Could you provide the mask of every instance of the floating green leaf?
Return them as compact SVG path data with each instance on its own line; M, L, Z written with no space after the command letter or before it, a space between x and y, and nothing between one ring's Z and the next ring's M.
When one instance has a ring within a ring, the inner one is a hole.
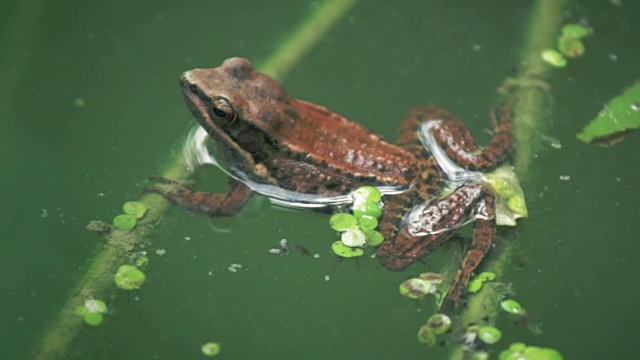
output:
M136 260L136 266L139 267L143 267L147 265L149 260L150 259L146 256L142 256L137 259Z
M476 293L481 289L484 282L484 281L478 279L474 279L469 282L467 290L471 293Z
M482 272L468 283L468 291L471 293L475 293L479 291L482 287L484 282L494 280L496 277L495 273L489 272Z
M417 335L418 339L419 342L425 344L429 346L433 346L436 345L436 335L433 330L432 328L425 324L420 328Z
M359 200L355 200L353 206L353 213L358 219L364 215L372 216L373 217L378 218L382 215L382 210L377 202Z
M124 213L132 216L137 219L139 219L143 217L147 210L147 207L143 203L131 201L127 202L123 205L123 209Z
M419 278L412 278L402 282L399 287L399 290L402 295L409 298L416 299L420 298L426 295L435 291L435 286L432 282Z
M369 215L362 215L358 219L357 218L360 229L364 230L367 229L372 229L370 230L376 229L378 225L378 221L377 218Z
M123 214L116 216L113 221L113 225L118 228L124 230L128 230L134 228L137 222L136 218L130 215L126 214Z
M450 317L444 314L437 313L431 316L427 321L427 325L432 329L435 334L443 334L449 331L451 327L452 322Z
M367 245L373 247L379 246L384 240L384 236L379 232L375 230L370 230L367 229L363 230L363 234L364 233L366 238L365 239Z
M85 323L91 326L96 326L100 325L103 321L104 317L101 313L88 312L83 315L83 319Z
M483 175L483 182L488 183L493 189L497 195L496 204L496 224L506 226L515 226L518 218L529 216L528 215L524 194L520 185L516 174L511 166L507 165L503 165L490 172Z
M145 274L135 266L127 265L121 265L114 276L114 280L117 286L122 289L127 290L132 290L137 289L145 282L146 278Z
M481 272L476 278L482 281L490 281L495 280L496 276L496 274L492 272Z
M527 312L524 309L520 304L520 303L512 299L507 299L509 300L502 301L500 304L503 309L504 310L510 313L518 315L523 315Z
M342 241L337 241L332 244L332 249L335 254L342 257L348 258L362 256L365 252L360 248L354 248L346 246Z
M542 51L541 57L544 61L553 66L557 68L561 68L566 67L567 61L561 53L554 49L546 49Z
M507 349L502 351L499 356L499 360L563 360L562 354L556 350L551 348L544 348L532 346L527 346L523 343L514 343Z
M563 26L562 33L562 37L579 39L590 35L590 30L586 27L580 24L576 23L571 23Z
M101 300L95 299L89 299L85 301L84 306L89 312L105 313L106 312L108 308L105 302Z
M500 339L502 335L501 331L497 328L492 326L483 326L478 329L478 338L485 343L491 345L497 343Z
M350 214L346 213L337 213L332 215L329 221L331 228L337 231L344 231L357 228L358 226L358 219L354 216Z
M363 200L367 202L372 202L376 203L380 201L382 196L381 192L377 188L370 186L364 186L357 189L353 192L353 196L354 200Z
M221 351L221 344L217 342L208 342L201 346L201 351L205 356L214 357L212 356L217 356Z
M612 145L620 141L632 131L640 128L640 82L626 89L623 94L609 101L594 120L577 135L577 138L583 141L594 145L607 146Z
M364 233L360 229L356 228L357 229L352 229L342 232L341 236L341 240L343 244L349 247L358 247L364 245L366 242L366 237Z
M84 322L88 325L93 326L97 326L101 324L104 318L103 314L107 312L107 305L103 301L94 299L88 299L84 302L84 306L77 307L75 310L76 314L83 317Z
M580 39L574 38L569 38L561 37L558 41L558 48L563 55L570 57L578 57L584 55L585 51L586 51L585 47L583 43Z

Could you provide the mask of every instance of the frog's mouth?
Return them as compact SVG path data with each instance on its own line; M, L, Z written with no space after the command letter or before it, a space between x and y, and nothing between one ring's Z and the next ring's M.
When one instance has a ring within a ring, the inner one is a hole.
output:
M207 133L211 134L213 125L212 120L209 115L205 103L202 98L204 95L197 85L196 85L190 81L190 72L186 72L181 75L180 80L182 91L186 104L193 115L205 130L207 130Z

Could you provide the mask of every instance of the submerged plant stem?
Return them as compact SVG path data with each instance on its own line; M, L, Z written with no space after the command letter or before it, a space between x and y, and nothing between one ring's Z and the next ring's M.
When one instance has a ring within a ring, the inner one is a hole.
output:
M533 5L521 63L520 71L517 77L513 79L507 79L501 88L502 92L512 99L512 107L515 131L516 152L514 163L519 177L526 178L533 152L537 145L537 135L543 131L545 126L542 120L547 117L548 95L549 86L545 81L546 76L552 68L541 60L541 52L546 48L554 47L556 38L560 30L563 0L539 0ZM498 311L500 299L497 295L505 288L490 282L485 284L486 288L470 297L467 307L457 320L457 324L482 323L483 318L487 316L491 318ZM485 270L496 273L498 282L507 267L515 245L512 241L500 245L502 251L496 257L489 259L483 263ZM450 355L450 359L455 360L465 359L465 350L459 346L453 349Z
M138 200L150 210L133 230L115 230L106 236L106 243L89 262L87 268L61 309L50 324L33 354L33 358L39 360L50 360L67 358L73 343L84 328L83 319L75 314L75 308L82 305L87 298L113 299L117 291L113 278L119 266L130 261L132 251L139 248L153 232L156 225L160 222L170 203L162 196L155 194L146 194ZM317 6L307 19L301 23L272 55L260 66L260 71L268 74L277 79L281 79L331 28L354 4L357 0L326 0ZM162 176L179 181L189 180L190 174L181 153L177 153L170 161Z

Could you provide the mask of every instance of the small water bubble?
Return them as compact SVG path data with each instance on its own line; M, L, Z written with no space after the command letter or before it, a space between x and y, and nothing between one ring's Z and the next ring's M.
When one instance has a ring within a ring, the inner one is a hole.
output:
M631 109L635 111L640 110L640 102L635 102L630 105Z

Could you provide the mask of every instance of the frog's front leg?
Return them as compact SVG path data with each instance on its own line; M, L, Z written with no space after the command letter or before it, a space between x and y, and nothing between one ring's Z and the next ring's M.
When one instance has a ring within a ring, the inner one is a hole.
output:
M392 270L399 271L404 269L434 250L453 236L456 231L469 220L475 219L472 243L463 260L460 268L455 275L450 289L444 300L441 310L445 311L449 306L457 304L466 287L473 272L484 257L492 243L496 232L494 201L494 193L484 185L474 183L462 186L443 198L414 208L408 216L407 220L394 239L387 239L377 248L377 255L383 265Z
M212 217L223 216L233 216L241 209L251 196L252 190L244 184L230 177L226 193L210 193L192 190L171 180L163 178L154 178L161 183L144 189L145 192L152 192L160 194L169 200L183 207Z

